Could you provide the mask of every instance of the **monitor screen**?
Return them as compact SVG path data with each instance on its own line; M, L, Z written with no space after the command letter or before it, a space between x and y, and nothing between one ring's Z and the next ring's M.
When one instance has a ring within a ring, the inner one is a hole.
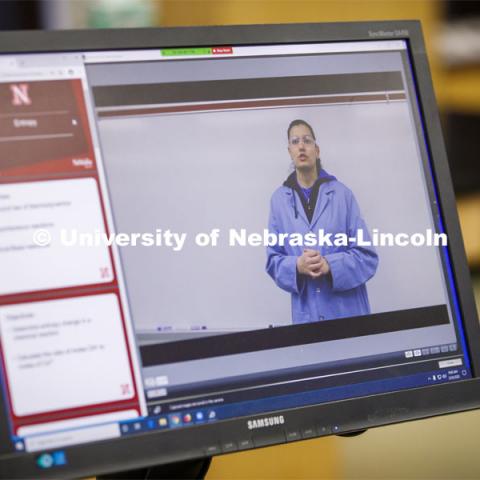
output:
M441 188L450 188L447 171L435 167L435 148L427 132L433 123L419 90L414 51L406 33L350 39L339 28L336 41L302 41L302 34L282 42L274 36L250 44L222 32L222 43L192 42L188 28L176 44L143 49L142 42L86 48L83 43L6 51L0 58L0 316L2 407L0 461L47 475L61 468L77 472L107 469L89 458L85 448L170 444L170 453L155 452L157 462L216 454L370 426L344 422L339 401L373 398L444 384L465 384L476 375L468 342L476 320L460 296L457 265L464 269L464 257L452 258L452 236L458 244L458 227L448 232ZM301 422L288 421L288 412L326 404L334 409L335 416L307 414ZM398 418L374 409L365 416L373 425L401 420L403 403L397 403ZM196 446L172 447L172 439L189 435ZM442 412L418 412L413 405L402 412L417 417ZM110 454L109 469L121 468L123 460Z

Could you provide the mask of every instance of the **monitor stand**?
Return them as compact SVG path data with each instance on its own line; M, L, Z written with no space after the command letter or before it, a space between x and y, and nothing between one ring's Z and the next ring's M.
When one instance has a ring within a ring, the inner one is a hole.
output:
M203 480L207 474L211 461L211 457L163 465L154 466L97 476L97 480L185 480L189 479Z

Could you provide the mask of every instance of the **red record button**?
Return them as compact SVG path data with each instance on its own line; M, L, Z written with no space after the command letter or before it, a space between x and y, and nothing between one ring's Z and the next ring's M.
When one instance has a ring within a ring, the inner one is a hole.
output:
M212 54L233 54L233 48L231 47L213 47L212 50Z

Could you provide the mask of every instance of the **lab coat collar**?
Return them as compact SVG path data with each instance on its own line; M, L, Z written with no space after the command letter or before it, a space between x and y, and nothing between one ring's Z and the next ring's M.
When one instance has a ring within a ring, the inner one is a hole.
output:
M330 201L331 194L334 189L333 182L337 178L334 176L329 174L322 168L319 173L318 177L312 188L318 185L319 190L317 196L315 208L311 223L309 222L303 207L300 195L302 195L300 186L297 181L296 171L293 171L282 185L289 188L286 194L291 196L292 206L296 216L301 217L308 227L312 228L316 223Z

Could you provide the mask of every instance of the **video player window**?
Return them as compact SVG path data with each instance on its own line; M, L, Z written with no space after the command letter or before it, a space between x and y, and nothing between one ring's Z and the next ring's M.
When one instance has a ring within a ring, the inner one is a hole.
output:
M0 263L0 324L4 390L10 422L11 444L2 449L33 452L143 433L152 430L177 428L276 410L468 378L471 374L448 256L448 238L444 232L420 118L405 41L376 41L335 44L198 48L12 56L11 79L0 78Z

